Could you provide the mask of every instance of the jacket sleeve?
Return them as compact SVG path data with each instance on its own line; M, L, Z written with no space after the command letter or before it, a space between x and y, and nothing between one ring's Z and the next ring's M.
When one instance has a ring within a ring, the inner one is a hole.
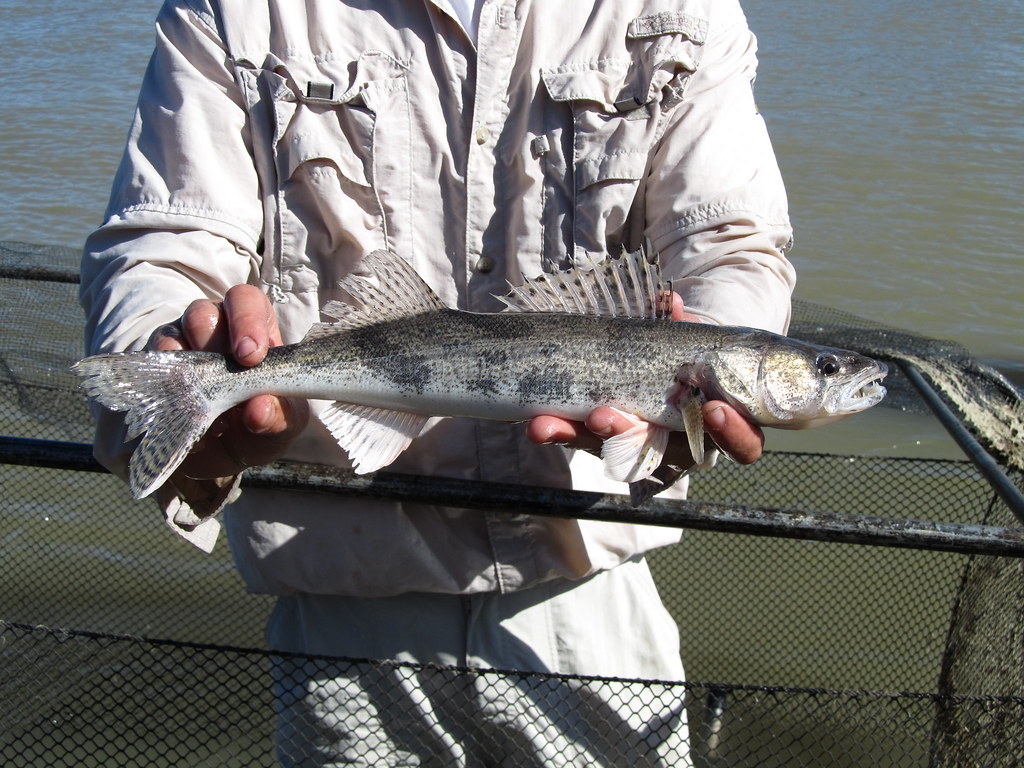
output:
M795 283L795 272L784 254L792 240L785 189L763 119L756 108L752 88L756 68L755 41L737 4L728 2L709 5L714 9L701 65L683 83L682 100L667 117L667 126L652 157L646 192L647 235L655 252L661 254L665 275L683 297L687 309L712 323L758 327L784 333L790 318L790 296Z
M155 49L144 78L135 116L102 226L87 239L82 260L80 298L86 317L85 338L87 353L142 349L156 329L179 318L191 302L200 298L220 299L231 285L255 281L258 270L257 244L262 226L262 212L242 99L235 83L227 51L218 36L211 9L189 0L168 0L157 18ZM205 519L218 509L237 487L236 477L202 483L179 479L180 489L170 483L157 493L170 525L199 544L211 546L216 524ZM131 447L124 443L124 429L118 414L97 412L96 457L115 474L126 476Z

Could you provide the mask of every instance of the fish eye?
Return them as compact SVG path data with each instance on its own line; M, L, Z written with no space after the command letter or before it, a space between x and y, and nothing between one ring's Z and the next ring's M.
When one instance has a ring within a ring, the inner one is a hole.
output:
M841 368L839 361L834 355L824 354L818 357L816 364L819 371L826 377L835 375L836 373L840 372Z

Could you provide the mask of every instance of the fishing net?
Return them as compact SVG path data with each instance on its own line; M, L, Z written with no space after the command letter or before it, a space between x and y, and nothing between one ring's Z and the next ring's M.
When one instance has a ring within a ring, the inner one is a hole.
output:
M448 706L466 722L462 765L533 765L524 752L479 717L479 696L531 714L550 737L545 765L796 766L1011 766L1024 759L1024 533L1008 502L970 461L772 451L750 468L725 463L694 478L682 542L649 558L664 601L679 625L689 682L572 677L529 670L480 670L368 660L286 657L266 651L262 637L270 599L245 593L224 545L207 555L184 543L162 526L151 502L131 502L121 482L88 465L92 420L67 366L81 356L81 318L76 297L77 254L66 249L0 242L0 433L7 436L0 480L0 764L16 766L274 766L272 670L287 662L311 679L338 672L372 682L380 712L400 714L399 693L413 684L448 692ZM1003 477L1020 490L1021 396L1009 383L956 346L894 331L814 305L798 304L794 336L865 350L892 363L912 363L976 438L1000 460ZM568 714L602 700L686 712L691 738L668 752L643 751L644 728L625 730L609 715L606 729L573 739ZM926 410L911 380L898 370L888 380L892 412ZM350 745L355 764L384 764L372 738ZM394 738L419 739L408 728Z

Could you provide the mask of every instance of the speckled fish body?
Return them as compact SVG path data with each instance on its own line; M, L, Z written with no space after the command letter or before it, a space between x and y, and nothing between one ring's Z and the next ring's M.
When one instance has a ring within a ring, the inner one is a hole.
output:
M696 461L705 460L700 405L705 399L725 399L761 426L801 428L828 422L871 406L883 397L884 366L854 353L812 345L763 331L674 321L657 316L656 269L641 256L629 255L583 272L526 281L505 299L511 311L482 315L446 308L399 257L379 251L366 258L379 286L352 275L343 285L356 300L353 304L330 303L324 310L334 321L315 326L302 342L271 349L262 365L245 369L222 355L202 352L146 352L97 355L75 365L89 394L109 409L126 412L129 439L145 435L131 459L131 489L140 498L164 483L219 414L261 393L333 401L320 417L361 473L389 465L421 431L431 416L460 416L517 422L543 413L581 421L595 406L615 407L636 421L636 430L607 442L603 456L608 476L634 484L647 478L660 464L670 431L686 431Z
M692 344L696 335L663 320L592 317L566 314L476 314L447 309L418 316L386 322L271 350L264 364L248 371L234 370L223 378L228 390L270 391L328 400L348 399L368 406L426 415L462 416L509 421L523 420L542 413L580 419L598 405L608 405L639 415L645 420L674 429L684 429L680 413L665 402L665 393L677 370L679 344ZM648 381L660 381L661 387L644 386Z

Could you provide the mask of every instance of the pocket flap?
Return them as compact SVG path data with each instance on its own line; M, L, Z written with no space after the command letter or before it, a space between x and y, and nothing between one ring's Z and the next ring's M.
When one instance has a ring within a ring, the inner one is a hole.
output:
M627 151L621 150L611 152L607 154L595 156L578 160L576 168L577 182L580 188L585 188L596 182L614 180L637 180L642 178L649 154L645 151Z
M364 98L365 93L388 88L397 81L403 81L408 67L396 59L381 52L373 51L363 54L356 62L344 62L335 59L313 60L290 60L280 65L287 74L289 93L280 97L275 95L280 135L277 147L279 166L284 177L289 179L304 162L321 161L333 164L344 177L361 186L369 187L371 172L367 165L371 159L375 116Z
M598 103L607 111L614 111L614 104L619 98L630 64L629 60L608 58L591 62L573 63L541 70L541 77L550 96L553 100L561 102L574 101L590 101Z
M277 147L279 161L284 178L290 178L301 165L314 161L328 162L334 165L342 175L360 186L370 187L369 177L363 159L370 157L372 144L372 116L347 105L329 105L314 107L300 105L296 109ZM361 123L365 124L361 130L357 127ZM339 114L342 110L348 114Z
M652 46L644 51L634 60L610 58L587 62L577 62L541 70L541 76L550 97L558 102L589 101L599 105L602 110L610 113L628 111L644 105L657 98L662 88L671 80L681 74L689 74L696 70L698 62L685 42L681 45L677 43L669 46Z

